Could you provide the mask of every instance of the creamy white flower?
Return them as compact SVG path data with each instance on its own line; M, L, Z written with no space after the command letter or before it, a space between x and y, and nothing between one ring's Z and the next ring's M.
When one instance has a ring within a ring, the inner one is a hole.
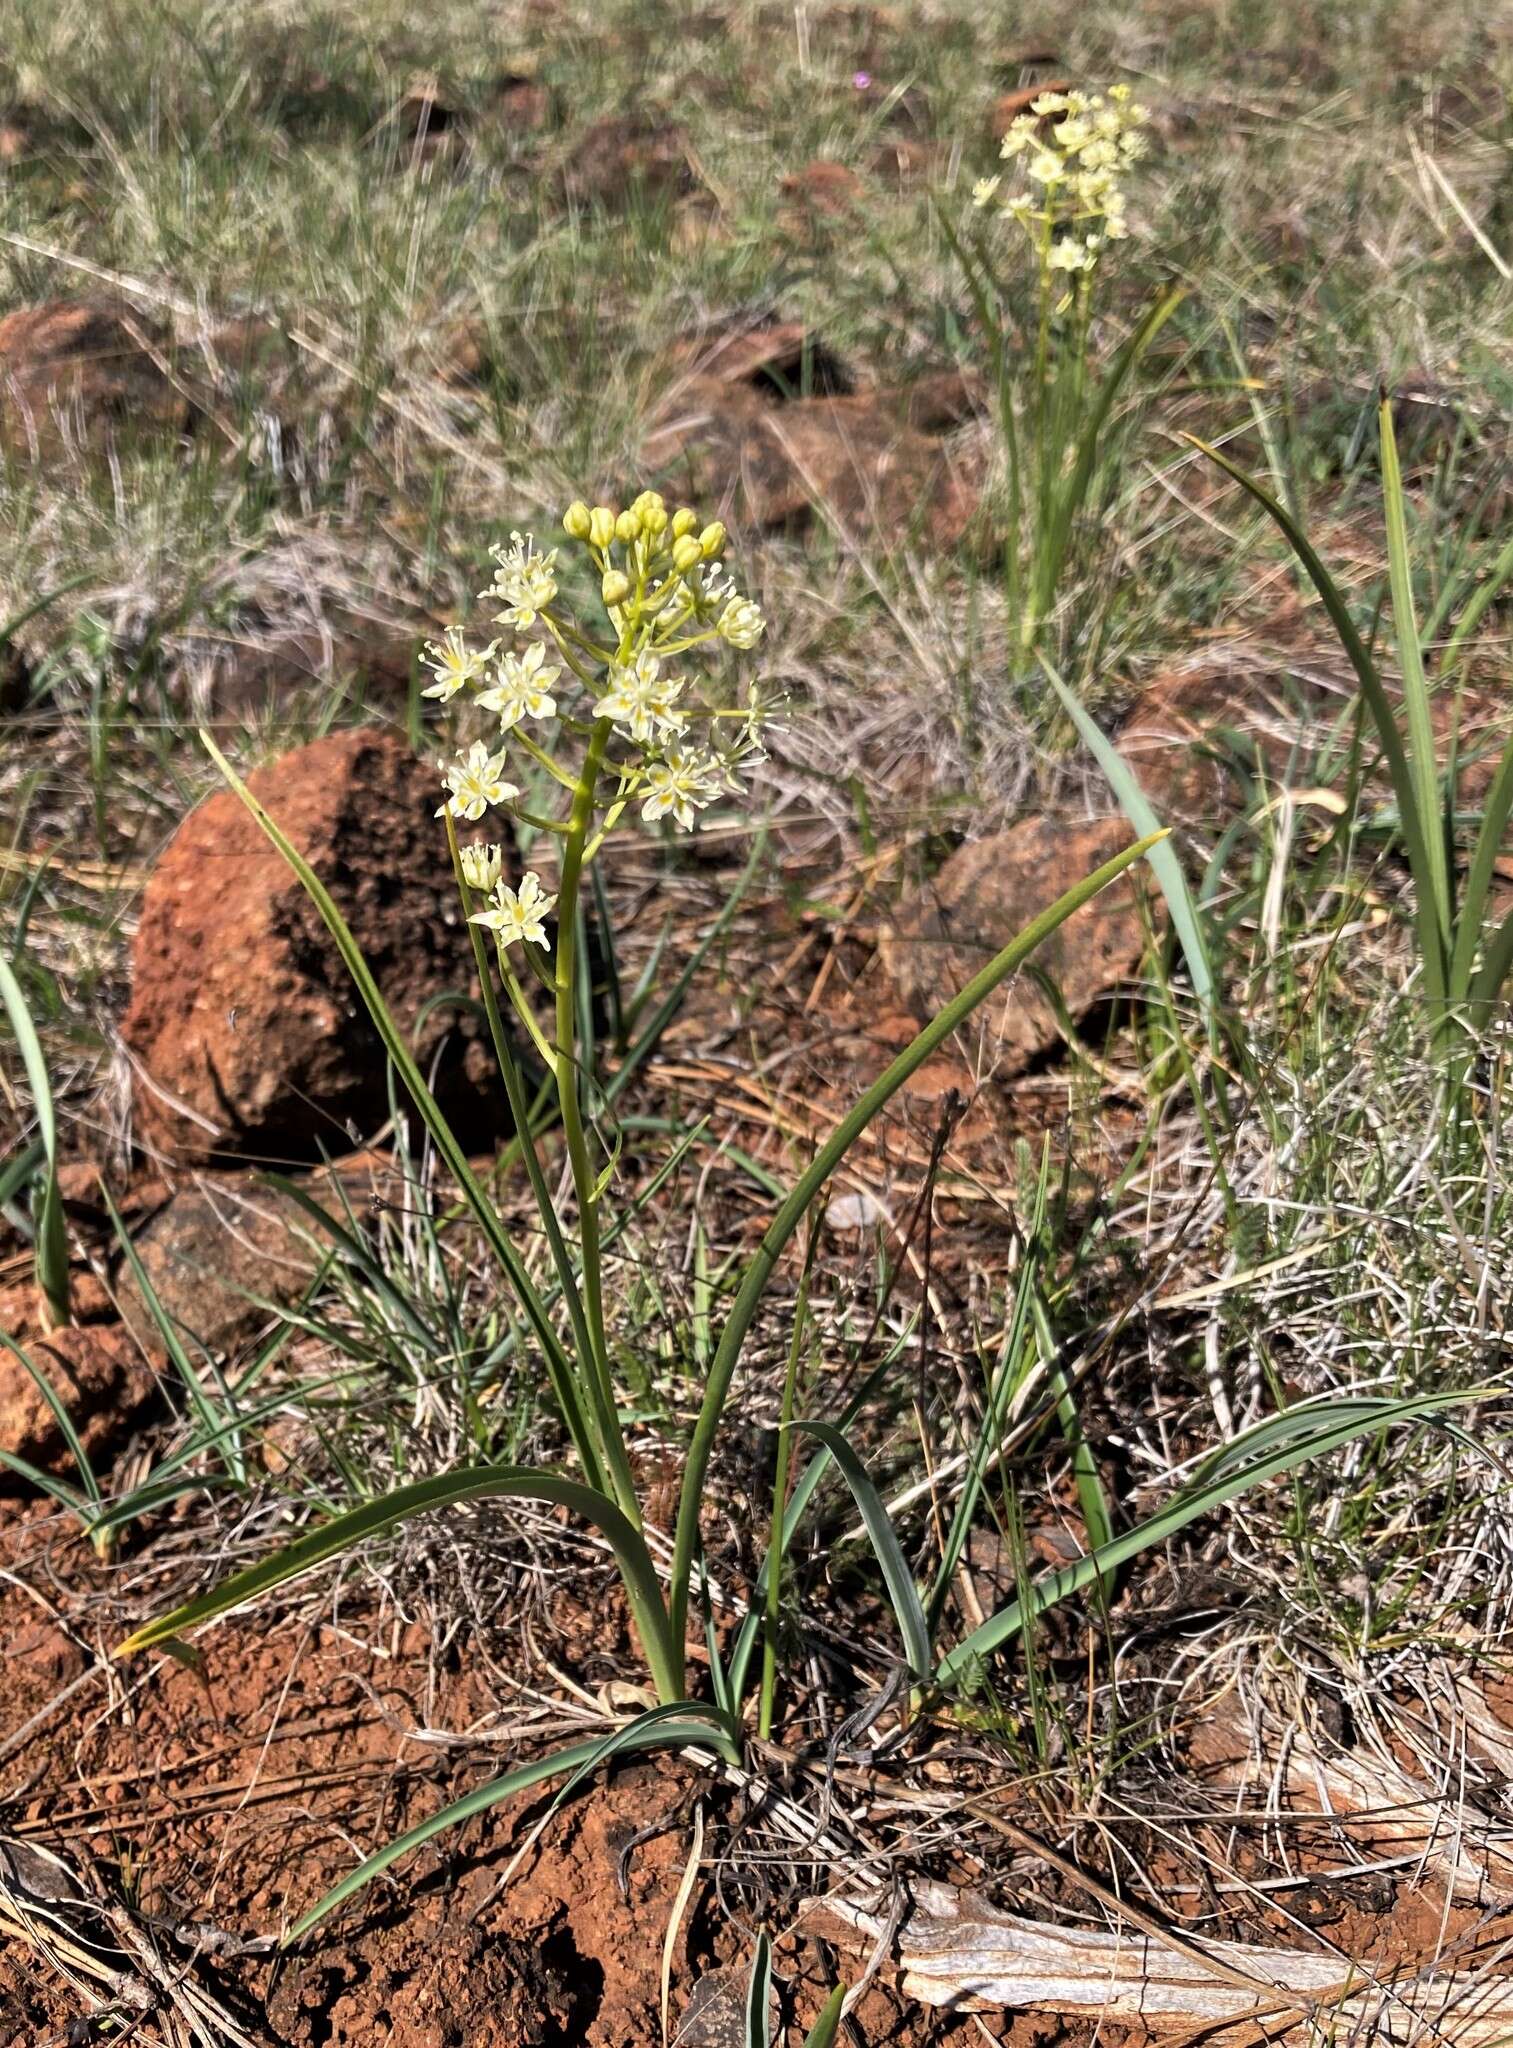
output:
M1079 272L1090 267L1091 259L1087 246L1076 236L1062 238L1053 244L1046 259L1050 269L1070 272Z
M1042 150L1028 163L1028 174L1038 182L1051 187L1066 177L1066 166L1061 158L1052 150Z
M495 885L490 909L474 914L470 921L495 932L504 946L525 941L544 948L550 945L543 921L556 905L557 896L543 890L539 876L528 870L522 877L518 891L500 882Z
M501 779L506 757L503 752L491 756L485 743L476 742L447 767L444 778L451 795L435 814L440 816L449 811L453 816L471 821L479 820L490 806L510 801L519 795L518 787Z
M720 792L722 777L719 765L709 757L692 751L674 749L669 751L664 760L651 764L646 773L646 797L642 809L643 818L651 823L670 813L682 830L692 829L696 810L706 807Z
M447 630L441 643L426 642L422 662L437 676L437 681L422 691L422 696L448 701L465 685L475 680L483 672L496 649L497 641L480 650L470 650L460 630L453 628Z
M1073 104L1073 100L1061 92L1049 91L1039 95L1031 104L1033 114L1042 117L1053 114L1069 112Z
M973 203L980 207L989 204L999 189L1002 179L998 176L978 178L973 186Z
M498 713L502 729L507 731L524 718L550 718L556 715L557 705L549 690L561 672L559 665L544 665L545 649L541 642L532 642L522 655L507 653L500 659L491 688L479 693L478 702L484 708Z
M1028 149L1036 139L1038 123L1033 115L1020 115L1012 122L1000 145L1000 156L1007 160L1018 156Z
M495 578L483 596L502 599L505 607L496 615L498 622L524 630L534 625L539 613L553 601L557 590L555 571L556 550L544 556L535 549L533 537L513 531L509 548L497 545L490 550L496 565Z
M685 686L682 678L661 675L661 661L644 649L631 663L614 663L609 670L610 687L595 706L599 716L610 718L617 727L643 746L659 734L678 734L684 730L685 720L675 708L675 701Z
M751 599L737 595L731 597L721 613L717 627L718 636L736 649L748 650L755 647L765 631L765 619L758 605Z
M502 847L496 843L472 843L460 849L460 863L464 879L470 888L479 893L486 894L498 883L502 870Z

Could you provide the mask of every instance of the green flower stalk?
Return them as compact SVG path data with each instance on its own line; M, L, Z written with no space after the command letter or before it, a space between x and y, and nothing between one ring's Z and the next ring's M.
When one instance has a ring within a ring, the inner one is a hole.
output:
M996 370L1000 421L1008 467L1008 522L1004 566L1017 676L1028 674L1057 604L1077 527L1099 469L1116 397L1180 295L1168 293L1153 303L1100 382L1091 375L1094 315L1099 285L1114 247L1130 236L1125 175L1145 154L1148 113L1122 84L1103 94L1045 92L1011 124L1000 149L1009 169L977 182L973 202L1027 242L1034 266L1034 332L1018 350L1009 348L993 260L984 249L970 249L946 219L944 228L965 273Z
M493 937L501 985L554 1080L574 1187L581 1244L580 1289L596 1450L618 1506L636 1529L641 1518L612 1383L601 1276L599 1206L606 1178L592 1154L577 1045L578 907L584 874L609 832L633 803L649 825L668 817L683 831L722 793L741 790L740 771L759 754L763 711L754 688L737 722L714 699L707 678L689 673L685 657L725 645L745 652L758 645L766 625L758 605L739 592L719 562L725 529L646 490L625 510L573 503L561 522L568 542L586 550L599 581L604 621L580 622L561 604L556 549L544 553L519 531L492 552L496 574L482 597L499 605L493 620L509 637L474 650L456 628L424 651L435 680L423 694L447 702L465 694L496 722L491 738L475 740L443 769L449 829L508 811L561 842L556 892L533 870L510 886L497 844L458 846L459 877L469 921ZM557 812L547 816L523 808L520 787L507 776L512 748L563 794ZM517 972L515 951L552 991L553 1029L544 1034Z

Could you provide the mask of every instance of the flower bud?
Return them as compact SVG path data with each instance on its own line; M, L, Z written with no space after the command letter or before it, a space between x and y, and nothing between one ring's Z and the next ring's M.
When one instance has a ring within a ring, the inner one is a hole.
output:
M641 515L644 531L654 537L660 537L667 530L669 523L669 515L663 502L658 498L654 504L644 509Z
M691 508L682 507L672 516L671 529L675 540L694 533L699 524L697 515Z
M705 527L698 537L702 555L707 559L716 557L724 546L726 537L726 530L721 522L715 521Z
M570 538L581 542L590 538L592 518L588 506L581 501L574 501L564 513L562 523L563 529Z
M648 489L639 494L633 502L632 508L642 520L644 525L650 523L649 515L654 515L665 512L665 502L658 492Z
M463 876L470 888L480 893L488 894L500 879L502 870L502 850L499 844L470 844L460 849L460 860Z
M686 534L676 540L672 549L672 558L674 566L680 574L685 574L702 560L702 551L698 540L690 534Z
M606 606L613 607L623 604L630 595L633 587L629 579L622 571L611 570L603 576L601 587L602 598Z
M622 542L631 543L639 537L642 524L640 516L633 508L621 512L615 523L615 534Z
M616 515L612 509L601 505L591 511L588 538L595 548L602 550L609 546L615 534Z

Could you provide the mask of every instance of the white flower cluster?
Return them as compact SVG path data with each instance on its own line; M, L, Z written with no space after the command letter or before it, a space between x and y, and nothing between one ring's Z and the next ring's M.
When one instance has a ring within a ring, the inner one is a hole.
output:
M1092 271L1108 242L1125 238L1129 232L1122 174L1145 153L1148 110L1134 101L1129 87L1119 83L1104 94L1047 92L1032 102L1030 111L1014 119L1002 141L1001 156L1008 161L1023 159L1027 184L1000 201L1002 175L980 180L974 189L974 202L983 207L996 203L1001 216L1022 225L1035 241L1045 273L1060 272L1070 276Z
M517 803L521 791L506 775L509 739L556 784L578 792L587 775L590 805L601 805L608 825L634 800L648 823L669 817L685 831L722 792L740 790L736 769L759 754L764 709L752 687L744 714L720 708L680 663L694 648L722 643L740 652L754 649L766 628L760 607L737 589L718 558L726 537L720 523L703 524L689 508L671 512L657 493L647 491L624 511L575 503L563 517L564 533L586 549L598 576L609 634L596 637L560 608L556 550L543 554L530 536L512 532L509 546L492 549L495 574L483 598L499 603L494 622L516 635L538 635L501 652L499 640L474 650L455 628L423 650L435 680L423 694L446 703L464 690L499 722L497 742L475 741L443 769L447 795L439 813L475 823L493 807ZM502 943L547 944L543 919L555 903L535 874L526 873L517 892L502 884L498 848L467 847L462 853L464 880L491 904L473 920L497 933ZM564 764L551 749L566 740L585 759Z

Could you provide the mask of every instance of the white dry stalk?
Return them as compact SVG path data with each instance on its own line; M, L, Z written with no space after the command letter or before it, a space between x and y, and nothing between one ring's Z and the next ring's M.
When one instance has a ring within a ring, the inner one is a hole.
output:
M1327 1953L1186 1938L1171 1947L1141 1932L1061 1928L1001 1912L971 1893L936 1884L917 1886L914 1906L900 1919L895 1943L904 1991L927 2006L965 2011L1036 2010L1140 2024L1154 2035L1182 2036L1201 2026L1204 2040L1255 2039L1256 2022L1265 2019L1267 2040L1368 2039L1389 2043L1453 2039L1459 2048L1504 2048L1513 2035L1513 1980L1465 1971L1430 1971L1385 1982L1360 1965ZM886 1917L865 1902L835 1896L812 1904L809 1916L835 1922L869 1942L880 1938Z

